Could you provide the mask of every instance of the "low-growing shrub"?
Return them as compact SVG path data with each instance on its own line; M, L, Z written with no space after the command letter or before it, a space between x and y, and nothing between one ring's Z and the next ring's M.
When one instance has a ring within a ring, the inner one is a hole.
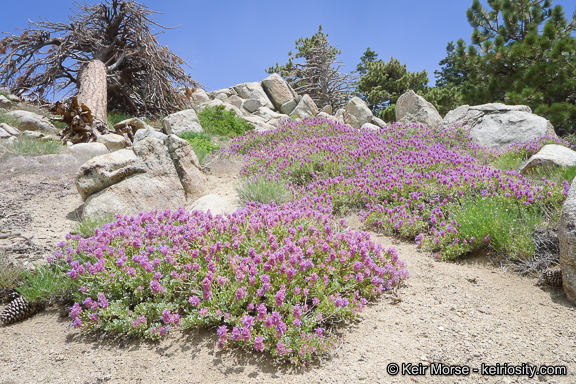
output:
M224 106L220 105L212 107L207 107L197 114L198 118L203 129L207 133L213 135L233 137L241 135L254 129L254 126L236 115L234 111L226 111Z
M282 181L268 180L262 177L249 177L251 178L246 178L235 188L242 203L245 204L250 201L263 203L266 204L273 202L279 205L290 201L292 196L290 191Z
M204 164L209 156L219 149L220 149L220 146L212 143L212 136L204 133L190 132L184 132L178 135L179 137L188 141L191 145L201 164Z
M457 247L452 242L471 242L459 230L459 224L456 218L466 197L482 196L504 211L510 206L517 206L517 216L528 220L526 225L531 226L539 220L528 219L534 215L557 216L569 189L569 180L555 181L525 178L516 171L498 169L489 164L517 164L517 159L526 159L546 144L569 145L560 139L546 137L512 145L503 150L490 150L473 143L467 131L461 127L455 127L438 132L419 125L392 124L377 131L359 131L349 126L322 118L306 119L299 122L283 120L274 132L251 132L234 140L228 153L245 155L246 165L242 172L246 175L258 174L272 180L288 180L300 196L328 196L333 213L345 212L349 209L360 209L360 217L368 224L385 233L417 241L428 246L444 258L454 258L467 253L471 247ZM505 256L513 259L526 257L530 249L524 237L520 236L513 240L524 244L508 245L493 243ZM499 228L517 228L511 217L509 222ZM448 232L452 241L444 238ZM494 217L495 221L508 219Z
M63 147L62 143L56 140L43 138L39 139L22 135L15 140L9 143L3 144L4 150L3 158L19 156L37 156L51 154L57 154L61 153L64 147Z
M52 261L66 260L70 268L68 275L79 288L71 313L74 325L88 331L101 330L148 338L159 338L174 326L189 328L218 326L218 347L240 347L259 352L268 351L274 356L300 365L327 351L338 340L326 330L333 321L355 317L367 302L409 275L393 249L385 250L370 240L368 234L344 229L328 212L330 208L322 197L304 199L281 206L249 203L247 208L231 214L214 216L198 211L190 213L183 208L177 211L142 213L135 217L118 217L117 221L106 225L89 239L69 235Z

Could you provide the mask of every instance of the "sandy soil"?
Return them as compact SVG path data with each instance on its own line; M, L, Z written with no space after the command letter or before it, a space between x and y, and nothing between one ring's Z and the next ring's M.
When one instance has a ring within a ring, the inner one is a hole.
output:
M186 333L175 331L159 343L85 336L69 325L69 318L61 317L59 309L49 309L23 322L9 326L0 326L0 384L19 383L391 383L524 383L529 382L576 383L576 307L568 302L561 289L536 286L536 278L524 278L479 258L471 258L457 263L437 262L412 244L402 243L372 232L373 239L387 246L395 246L411 273L410 279L395 294L389 293L368 307L359 319L343 327L343 345L332 356L302 371L273 364L269 356L245 353L237 350L216 350L215 329ZM6 252L3 256L19 262L29 262L46 256L78 219L82 201L75 189L72 169L64 169L59 172L12 171L0 166L0 233L21 233L22 237L2 240L1 247L28 242L30 249L26 252ZM538 376L531 380L525 376L490 376L472 372L469 376L391 375L386 372L392 363L428 366L432 363L467 366L473 369L486 365L506 364L557 365L567 367L568 376ZM232 164L212 164L208 181L210 193L233 193L232 185L236 180L238 168ZM349 217L349 225L354 228L362 227L356 217Z

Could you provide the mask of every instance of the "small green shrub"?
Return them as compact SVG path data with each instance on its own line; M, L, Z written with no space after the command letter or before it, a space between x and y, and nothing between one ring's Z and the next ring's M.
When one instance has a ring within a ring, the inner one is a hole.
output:
M253 201L268 204L273 202L279 205L290 201L292 197L291 193L284 183L280 181L268 180L261 177L251 178L243 180L243 182L235 188L243 204L249 201Z
M226 111L224 106L218 105L220 106L208 107L199 113L198 112L198 117L203 128L206 133L214 135L233 137L242 135L247 132L254 129L253 125L248 123L239 117L232 111Z
M37 265L34 271L26 271L22 284L15 289L29 302L34 303L49 304L71 300L74 294L77 290L77 284L67 277L66 273L69 268L63 261L58 261L47 265Z
M204 133L190 132L185 132L180 134L179 133L179 137L185 139L190 143L194 150L201 164L205 164L204 163L208 156L220 148L220 146L212 143L212 137L209 135Z
M37 156L51 154L58 154L62 152L63 146L61 142L51 139L38 139L26 136L20 136L15 140L4 145L4 151L3 158L19 156Z
M71 232L73 234L82 236L83 238L87 238L94 235L95 228L101 228L105 224L109 223L115 220L115 215L107 215L102 217L86 218L83 220L78 222L72 227Z

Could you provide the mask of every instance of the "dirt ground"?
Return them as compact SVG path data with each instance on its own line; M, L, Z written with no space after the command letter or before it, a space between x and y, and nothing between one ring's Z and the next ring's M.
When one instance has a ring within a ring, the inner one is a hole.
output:
M281 365L274 365L269 356L216 348L215 329L186 333L175 331L159 343L85 336L70 326L70 319L61 316L58 308L49 309L23 322L8 326L0 326L0 384L29 383L369 383L576 383L576 307L568 302L561 289L536 286L536 279L523 277L480 258L471 258L455 263L436 261L412 244L402 243L372 232L372 238L386 246L395 246L410 272L410 277L396 294L389 293L365 309L361 317L343 328L343 343L332 356L302 371ZM82 201L74 185L74 167L68 166L50 170L0 163L0 233L20 233L19 237L0 240L1 247L25 247L23 251L7 251L1 256L25 264L46 257L80 217ZM482 365L495 365L565 366L568 376L494 376L473 372L465 376L431 376L429 368L425 376L402 374L402 368L422 369L436 363L480 369ZM213 163L208 180L210 193L230 193L237 176L237 167ZM352 228L362 228L357 218L351 217L348 222ZM400 373L394 377L386 371L400 366Z

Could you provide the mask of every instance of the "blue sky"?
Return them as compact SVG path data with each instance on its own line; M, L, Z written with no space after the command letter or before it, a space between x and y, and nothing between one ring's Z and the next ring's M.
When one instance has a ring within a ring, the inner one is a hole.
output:
M159 38L160 43L167 46L191 65L190 75L211 90L228 87L238 83L261 80L267 76L264 69L277 63L285 63L298 38L312 36L321 24L330 42L342 51L340 58L345 64L344 71L354 70L367 46L376 51L381 59L388 60L393 56L408 66L409 71L426 70L432 84L435 70L439 69L438 62L445 57L445 50L447 42L461 38L469 42L472 29L466 19L465 13L473 0L423 0L323 1L316 0L268 1L247 0L237 1L207 1L139 0L149 8L163 13L156 16L156 22L169 26L182 25L177 29L165 31ZM17 0L12 1L4 0L0 14L0 32L17 33L14 27L25 28L28 20L46 19L65 22L74 7L72 1L55 0L47 1ZM571 18L576 6L575 0L554 0L553 4L563 5L567 17ZM98 0L88 0L92 4Z

